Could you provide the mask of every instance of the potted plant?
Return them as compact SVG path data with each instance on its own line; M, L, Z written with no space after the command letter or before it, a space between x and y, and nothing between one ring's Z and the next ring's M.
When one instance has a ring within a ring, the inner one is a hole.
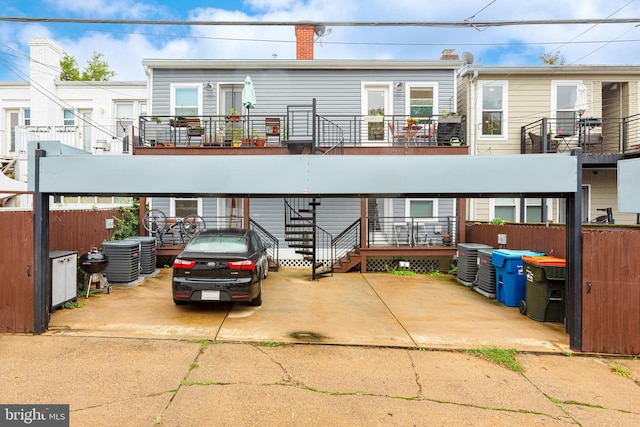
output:
M255 145L261 147L265 146L266 141L266 137L264 133L260 133L256 130L253 131Z
M240 112L236 110L232 107L229 111L228 116L229 121L239 121L240 117Z

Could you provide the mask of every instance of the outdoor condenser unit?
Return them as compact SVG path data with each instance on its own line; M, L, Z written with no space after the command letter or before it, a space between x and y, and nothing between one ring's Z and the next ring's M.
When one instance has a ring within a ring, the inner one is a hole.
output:
M140 269L139 242L134 240L121 240L117 241L102 242L102 252L109 257L109 264L103 273L110 282L132 282L138 279L140 274Z
M475 290L488 298L496 298L496 278L495 267L492 262L492 254L495 249L479 249L477 253L477 258L478 270L477 274L478 278Z
M491 249L492 247L484 244L470 243L459 243L457 253L458 262L457 279L459 282L467 286L473 286L477 271L477 253L479 249Z
M157 255L156 241L156 237L138 236L125 238L125 240L137 241L139 244L140 274L145 275L151 274L155 272Z

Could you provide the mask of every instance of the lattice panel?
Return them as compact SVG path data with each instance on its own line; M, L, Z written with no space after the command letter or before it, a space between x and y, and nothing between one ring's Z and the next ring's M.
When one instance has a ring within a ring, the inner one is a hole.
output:
M433 271L440 271L440 261L436 258L403 258L402 261L409 261L410 265L409 269L416 272L423 273L427 273ZM397 258L371 258L367 257L367 271L386 271L387 267L391 269L394 268L398 268L398 262L401 260Z

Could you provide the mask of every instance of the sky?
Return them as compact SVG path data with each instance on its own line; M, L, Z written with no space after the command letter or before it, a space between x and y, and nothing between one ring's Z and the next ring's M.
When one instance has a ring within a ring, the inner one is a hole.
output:
M203 21L358 22L476 22L480 21L639 18L640 0L387 0L240 0L180 1L112 0L0 0L0 17L61 18L78 19ZM457 53L470 52L476 64L485 66L506 65L539 65L541 54L556 52L563 56L566 64L640 65L640 26L631 24L525 25L481 29L468 28L329 26L325 35L315 42L315 59L389 59L438 60L443 49L452 48ZM0 20L0 81L28 80L29 39L47 38L53 41L66 53L75 57L81 70L94 52L100 53L116 74L112 81L146 80L142 59L295 59L295 35L293 26L192 26L50 23L14 23Z

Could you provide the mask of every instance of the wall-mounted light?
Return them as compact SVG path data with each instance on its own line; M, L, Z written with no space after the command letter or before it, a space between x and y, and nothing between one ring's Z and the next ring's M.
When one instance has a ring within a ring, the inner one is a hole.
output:
M404 90L404 83L402 82L397 82L395 86L395 89L399 91Z
M213 85L209 82L208 82L204 85L204 89L208 91L212 91L213 89Z

